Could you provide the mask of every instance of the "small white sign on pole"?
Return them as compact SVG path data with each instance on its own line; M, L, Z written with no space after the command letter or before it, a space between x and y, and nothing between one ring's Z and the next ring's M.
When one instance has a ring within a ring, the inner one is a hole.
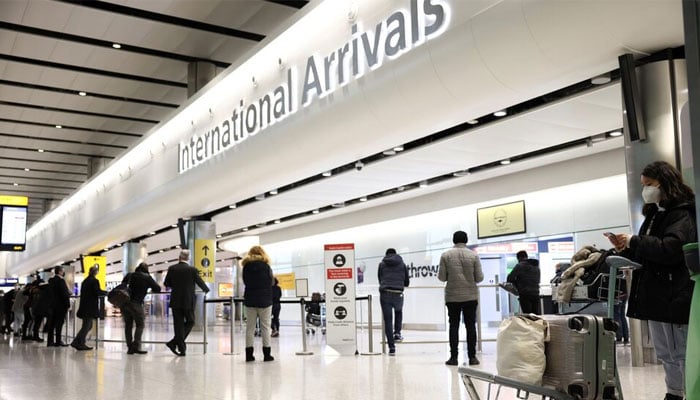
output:
M326 321L327 325L326 336L327 346L342 355L353 355L357 352L356 335L356 290L354 244L328 244L324 246L324 253L326 301Z

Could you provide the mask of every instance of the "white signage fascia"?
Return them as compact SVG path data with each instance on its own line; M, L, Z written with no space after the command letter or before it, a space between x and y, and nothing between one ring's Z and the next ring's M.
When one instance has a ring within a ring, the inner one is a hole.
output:
M332 51L324 55L310 54L302 67L295 65L284 68L284 77L264 93L249 101L243 99L235 100L236 94L225 93L226 98L217 100L221 103L235 104L223 118L219 115L203 129L198 129L187 139L180 142L178 148L178 172L181 174L204 163L216 155L233 147L299 111L300 107L307 107L338 89L355 81L371 71L378 69L388 60L393 60L426 42L440 36L448 27L451 14L449 4L444 0L410 0L409 9L398 9L374 25L365 26L361 20L351 24L348 40L340 44ZM210 119L208 115L192 117L192 121ZM270 65L279 64L270 60Z

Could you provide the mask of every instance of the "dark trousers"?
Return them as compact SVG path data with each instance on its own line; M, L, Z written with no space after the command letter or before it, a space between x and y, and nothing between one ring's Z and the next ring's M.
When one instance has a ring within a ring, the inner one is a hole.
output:
M522 314L527 314L531 313L540 315L540 297L537 295L519 295L519 301Z
M87 334L91 331L93 323L93 318L81 318L82 322L82 325L79 331L76 335L72 343L78 345L86 345L86 340Z
M185 353L186 349L185 341L195 323L194 309L172 308L174 333L174 338L170 341L176 345L181 353Z
M619 303L614 305L614 318L618 325L618 329L616 333L616 340L619 341L623 340L628 342L629 338L629 330L626 315L625 317L626 300L624 300Z
M53 309L48 319L48 333L47 344L52 345L50 344L62 343L61 336L63 326L67 313L67 309L61 309Z
M404 299L402 293L397 293L380 291L380 303L383 315L384 325L384 332L387 339L387 343L390 350L395 350L395 344L394 335L400 334L402 325L402 312Z
M125 337L128 349L141 350L141 344L142 336L145 324L145 314L143 304L130 301L123 305L121 309L125 324ZM135 326L135 330L133 330L134 324Z
M280 326L280 322L279 317L281 309L281 304L279 303L273 303L272 308L272 318L271 329L274 331L279 331Z
M476 343L477 339L476 326L476 312L478 303L475 299L474 301L458 302L448 302L446 305L448 311L449 329L449 337L451 358L457 358L459 347L459 328L460 322L463 316L465 326L467 333L467 352L470 359L476 357Z

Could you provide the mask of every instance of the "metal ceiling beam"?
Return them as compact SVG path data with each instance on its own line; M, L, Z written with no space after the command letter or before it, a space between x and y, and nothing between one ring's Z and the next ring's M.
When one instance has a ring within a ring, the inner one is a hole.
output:
M23 108L34 109L57 112L89 116L101 118L124 120L134 122L138 122L156 124L160 122L159 120L152 120L125 116L113 114L108 114L85 111L72 109L60 108L27 103L14 102L10 101L0 100L0 105L4 105Z
M142 134L138 134L132 133L98 129L66 125L62 125L63 132L66 132L66 130L73 130L89 132L99 134L115 135L120 136L124 136L138 138L142 137ZM4 118L0 118L0 122L3 122L15 124L21 124L25 125L47 127L55 129L55 124L52 124L40 122L25 120L19 120Z

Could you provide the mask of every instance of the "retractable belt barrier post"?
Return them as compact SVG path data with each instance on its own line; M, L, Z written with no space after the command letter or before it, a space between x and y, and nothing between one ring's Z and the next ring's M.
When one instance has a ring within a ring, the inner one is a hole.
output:
M304 315L305 309L305 301L302 297L300 300L301 321L302 351L296 353L296 355L313 355L313 352L307 351L306 332L306 320Z
M367 296L363 297L357 297L356 301L368 300L368 341L369 351L364 353L359 353L362 355L377 355L382 354L378 352L374 352L373 347L373 328L372 299L372 295L368 294Z
M207 307L206 294L205 292L204 297L204 298L202 302L202 307L203 329L203 354L207 354L207 315L206 311Z

